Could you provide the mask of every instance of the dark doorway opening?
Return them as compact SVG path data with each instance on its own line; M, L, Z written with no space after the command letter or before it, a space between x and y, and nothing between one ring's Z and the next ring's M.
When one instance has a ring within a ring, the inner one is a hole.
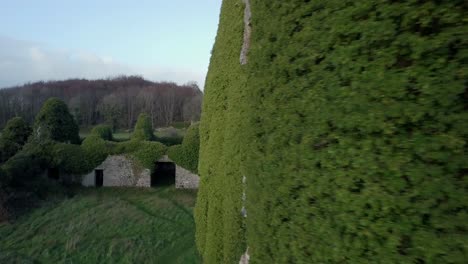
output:
M58 168L49 168L47 172L47 175L49 179L51 179L58 180L59 178L59 172Z
M153 186L170 185L175 184L175 180L176 168L175 163L171 162L156 162L155 167L155 169L151 176L151 186Z
M95 170L95 186L98 187L102 187L103 185L103 170Z

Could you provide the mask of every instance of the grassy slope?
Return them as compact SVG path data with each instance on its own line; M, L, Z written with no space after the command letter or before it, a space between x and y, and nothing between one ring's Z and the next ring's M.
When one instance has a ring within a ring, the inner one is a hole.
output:
M0 224L0 263L59 263L169 263L200 263L194 241L194 225L192 210L195 200L195 193L191 191L176 191L171 187L155 189L116 189L112 188L98 189L83 189L74 197L56 204L44 206L21 218L14 224Z

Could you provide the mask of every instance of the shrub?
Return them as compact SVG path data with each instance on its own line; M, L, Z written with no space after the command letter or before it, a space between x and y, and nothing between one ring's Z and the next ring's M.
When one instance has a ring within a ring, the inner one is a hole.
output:
M101 138L108 141L112 141L113 139L113 134L112 129L109 125L105 125L101 124L103 125L98 125L93 128L91 132L91 134L93 134L97 135Z
M57 168L66 173L75 174L83 174L88 172L95 168L91 165L97 164L97 161L91 164L89 160L92 155L88 155L81 146L72 144L60 143L55 143L51 148L51 158L50 167Z
M131 153L135 151L140 147L142 143L141 141L131 140L129 141L121 142L114 144L113 151L112 149L112 154L118 154Z
M183 140L182 145L178 145L172 146L168 149L168 156L177 164L195 173L199 172L198 171L199 145L199 125L197 124L191 126L188 130Z
M18 144L14 142L0 137L0 164L3 163L16 154L21 148L22 147Z
M92 134L83 141L82 148L85 156L84 160L89 163L86 167L90 170L101 164L106 159L108 155L118 155L125 154L139 162L144 167L150 169L154 169L154 163L167 151L167 147L160 143L156 142L133 140L118 143L114 142L106 141L95 134ZM81 154L78 154L74 156L78 159ZM70 150L73 147L69 147Z
M21 146L25 144L32 131L30 126L25 122L23 118L19 117L14 117L8 121L5 127L2 132L0 137L6 140L8 140L16 143L17 144L21 145Z
M15 117L8 121L0 136L0 164L6 161L18 152L26 142L31 133L31 129L29 125L20 117Z
M185 155L184 147L180 144L178 145L174 145L169 147L167 153L169 158L175 162L176 164L181 166L185 168L185 167L181 165L183 162L182 160L184 159Z
M161 158L166 152L167 148L166 146L160 143L156 142L151 142L145 141L147 142L141 142L139 148L134 152L129 154L133 157L144 167L153 170L155 166L155 162Z
M94 168L103 162L112 151L113 148L111 144L98 136L99 135L92 134L86 138L83 142L81 146L87 158L90 168Z
M150 141L154 139L152 124L150 117L146 114L142 112L139 116L137 121L135 127L132 137L132 140L143 140Z
M467 21L462 19L468 8L463 1L315 1L252 1L252 36L248 64L241 67L238 62L242 43L242 5L233 0L224 0L219 28L207 78L201 126L200 169L201 183L196 204L197 244L205 263L238 263L240 255L245 250L244 225L251 263L464 263L467 253L467 204L461 197L467 197L466 173L468 117L466 111L467 47L461 33L468 30ZM242 185L242 174L246 176L247 217L245 223L240 213Z
M65 103L57 98L51 98L46 101L36 117L34 127L34 136L39 140L45 140L49 139L61 142L78 143L80 142L79 133L79 128Z
M27 185L28 182L40 175L47 166L49 158L50 141L39 143L33 140L29 141L31 142L26 143L22 150L17 153L6 162L2 167L7 180L6 185L15 187Z

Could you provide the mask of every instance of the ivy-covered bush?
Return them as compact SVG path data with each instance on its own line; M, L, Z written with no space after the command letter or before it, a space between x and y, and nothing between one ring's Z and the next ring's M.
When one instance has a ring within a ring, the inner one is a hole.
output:
M147 114L143 113L141 113L138 118L135 127L131 140L144 140L149 141L153 140L154 137L152 123L150 118Z
M78 173L82 173L89 172L100 164L110 155L116 155L125 154L137 161L142 166L149 169L154 169L154 164L159 158L165 154L167 147L160 143L134 139L129 141L121 142L113 142L103 139L99 133L91 133L83 142L81 146L81 151L77 151L74 155L70 155L70 161L68 158L62 159L60 164L66 164L70 168L74 168L69 172ZM61 152L66 152L71 151L76 147L72 146L65 147L64 145L57 145ZM80 160L82 160L83 164L79 164ZM83 154L84 156L80 158Z
M114 144L113 145L112 152L110 153L115 154L130 153L136 151L141 146L142 142L143 141L132 140L128 140L130 141L121 142Z
M106 141L99 136L95 134L91 134L84 140L81 146L84 152L89 163L90 169L94 168L103 162L107 157L107 156L113 152L114 146L116 143Z
M467 196L467 81L468 46L464 34L468 29L465 17L468 7L464 1L250 1L252 13L252 34L247 66L240 66L239 61L243 32L243 6L239 0L224 0L219 28L207 78L200 130L200 169L201 182L196 208L197 244L205 263L236 263L248 244L251 263L464 263L467 257L468 231ZM242 175L245 175L247 218L244 224L240 208L242 204ZM246 241L242 231L246 227Z
M1 138L4 139L12 141L22 146L23 145L25 144L31 134L32 130L28 123L22 118L20 117L15 117L11 119L10 119L7 123L1 134Z
M5 162L10 158L16 154L21 148L22 147L18 144L14 142L0 137L0 164L4 163Z
M56 143L50 148L50 152L51 158L50 167L57 168L66 173L73 174L83 174L88 172L95 168L93 165L97 163L96 159L93 164L92 156L83 149L86 149L78 145L62 143Z
M113 139L113 133L112 128L108 125L103 124L95 126L91 131L91 135L92 134L98 135L101 138L108 141L112 141Z
M130 153L131 158L132 157L140 163L143 167L148 168L152 171L155 167L155 162L161 158L166 152L167 148L166 146L158 142L154 142L144 141L145 142L141 142L139 147L138 148L135 152Z
M176 164L193 172L196 173L198 172L199 147L200 140L199 139L199 125L195 124L190 127L187 131L181 145L177 145L171 146L168 150L168 154L169 158L173 160Z
M13 187L27 185L30 180L41 174L49 162L49 149L51 145L50 141L40 143L32 140L25 144L23 148L6 162L2 166L5 176L5 180L4 184Z
M34 136L38 141L51 140L62 142L67 142L77 144L80 142L79 133L79 128L65 103L57 98L49 98L44 104L36 117L34 125Z
M20 117L14 117L8 121L5 127L2 131L0 137L0 164L6 161L18 152L26 142L32 131L29 125Z

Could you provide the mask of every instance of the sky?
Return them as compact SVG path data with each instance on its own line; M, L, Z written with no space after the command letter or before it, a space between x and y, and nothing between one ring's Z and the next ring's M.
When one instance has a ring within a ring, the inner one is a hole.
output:
M111 77L121 75L140 75L152 81L171 81L181 84L191 81L197 82L203 88L211 51L215 39L219 16L221 0L88 0L75 1L71 0L0 0L0 88L42 80L60 80L70 78L86 78L91 79Z

